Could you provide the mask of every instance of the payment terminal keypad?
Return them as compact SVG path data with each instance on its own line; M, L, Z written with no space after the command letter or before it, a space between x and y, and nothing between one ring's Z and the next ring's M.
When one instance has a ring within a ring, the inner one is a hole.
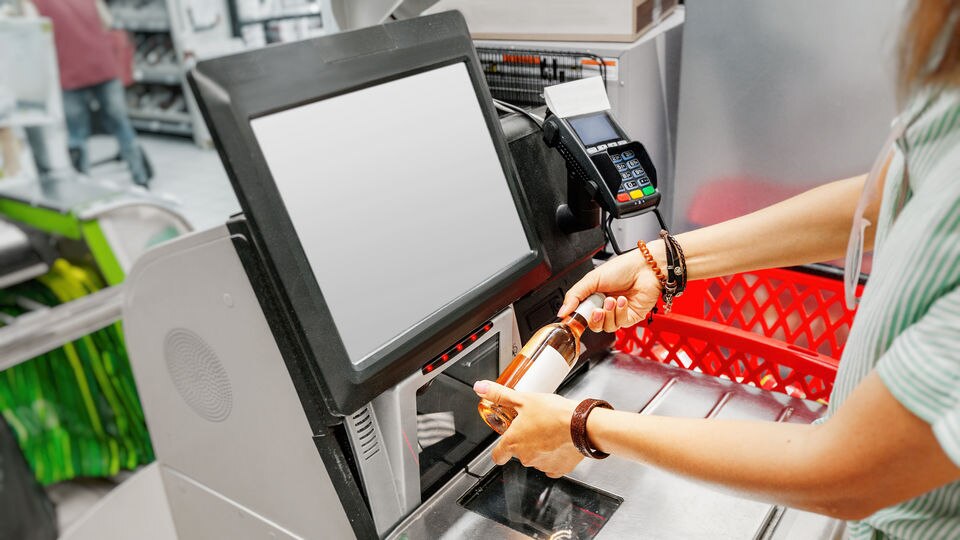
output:
M636 156L635 152L631 150L620 152L610 147L609 155L621 176L622 182L616 196L617 202L626 202L654 194L655 189Z

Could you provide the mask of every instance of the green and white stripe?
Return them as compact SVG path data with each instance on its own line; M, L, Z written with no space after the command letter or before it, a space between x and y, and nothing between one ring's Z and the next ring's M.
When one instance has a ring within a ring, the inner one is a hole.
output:
M907 108L907 114L927 108L906 132L909 187L903 182L904 157L898 150L891 163L885 185L872 272L846 346L831 399L831 411L842 404L861 380L875 369L897 400L933 427L934 434L948 456L960 466L960 91L946 91L937 96L919 95ZM885 509L864 520L850 524L850 539L921 539L960 538L960 482L953 483L906 502ZM895 201L906 192L907 202L898 213Z

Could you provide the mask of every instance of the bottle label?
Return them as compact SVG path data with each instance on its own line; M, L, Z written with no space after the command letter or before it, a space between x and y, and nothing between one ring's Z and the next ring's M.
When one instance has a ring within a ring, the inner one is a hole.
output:
M518 391L528 392L551 393L555 391L569 372L571 367L560 353L551 346L545 346L536 357L528 369L514 387Z

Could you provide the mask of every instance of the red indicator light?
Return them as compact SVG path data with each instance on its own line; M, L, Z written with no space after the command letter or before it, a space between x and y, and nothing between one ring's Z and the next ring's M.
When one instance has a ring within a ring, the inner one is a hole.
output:
M441 361L444 362L448 361L449 359L449 355L447 354L443 354L441 357Z
M435 367L431 364L427 364L424 368L426 372L431 372L434 368Z
M478 339L478 335L476 334L474 334L470 336L470 340L472 341L476 341Z
M458 352L462 351L464 347L462 343L458 344L457 343L456 349Z
M489 324L484 326L484 330L487 331L491 329L492 325Z

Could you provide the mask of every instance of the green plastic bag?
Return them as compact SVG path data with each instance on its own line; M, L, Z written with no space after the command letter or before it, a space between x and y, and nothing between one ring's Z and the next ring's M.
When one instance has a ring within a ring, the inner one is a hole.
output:
M40 483L46 485L78 477L107 477L152 461L154 456L123 340L119 322L0 373L0 410L13 431L26 459ZM18 299L23 298L49 306L67 302L98 290L104 286L95 272L59 260L53 266L51 272L35 281L14 287L0 294L0 310L12 316L18 316L25 311Z

